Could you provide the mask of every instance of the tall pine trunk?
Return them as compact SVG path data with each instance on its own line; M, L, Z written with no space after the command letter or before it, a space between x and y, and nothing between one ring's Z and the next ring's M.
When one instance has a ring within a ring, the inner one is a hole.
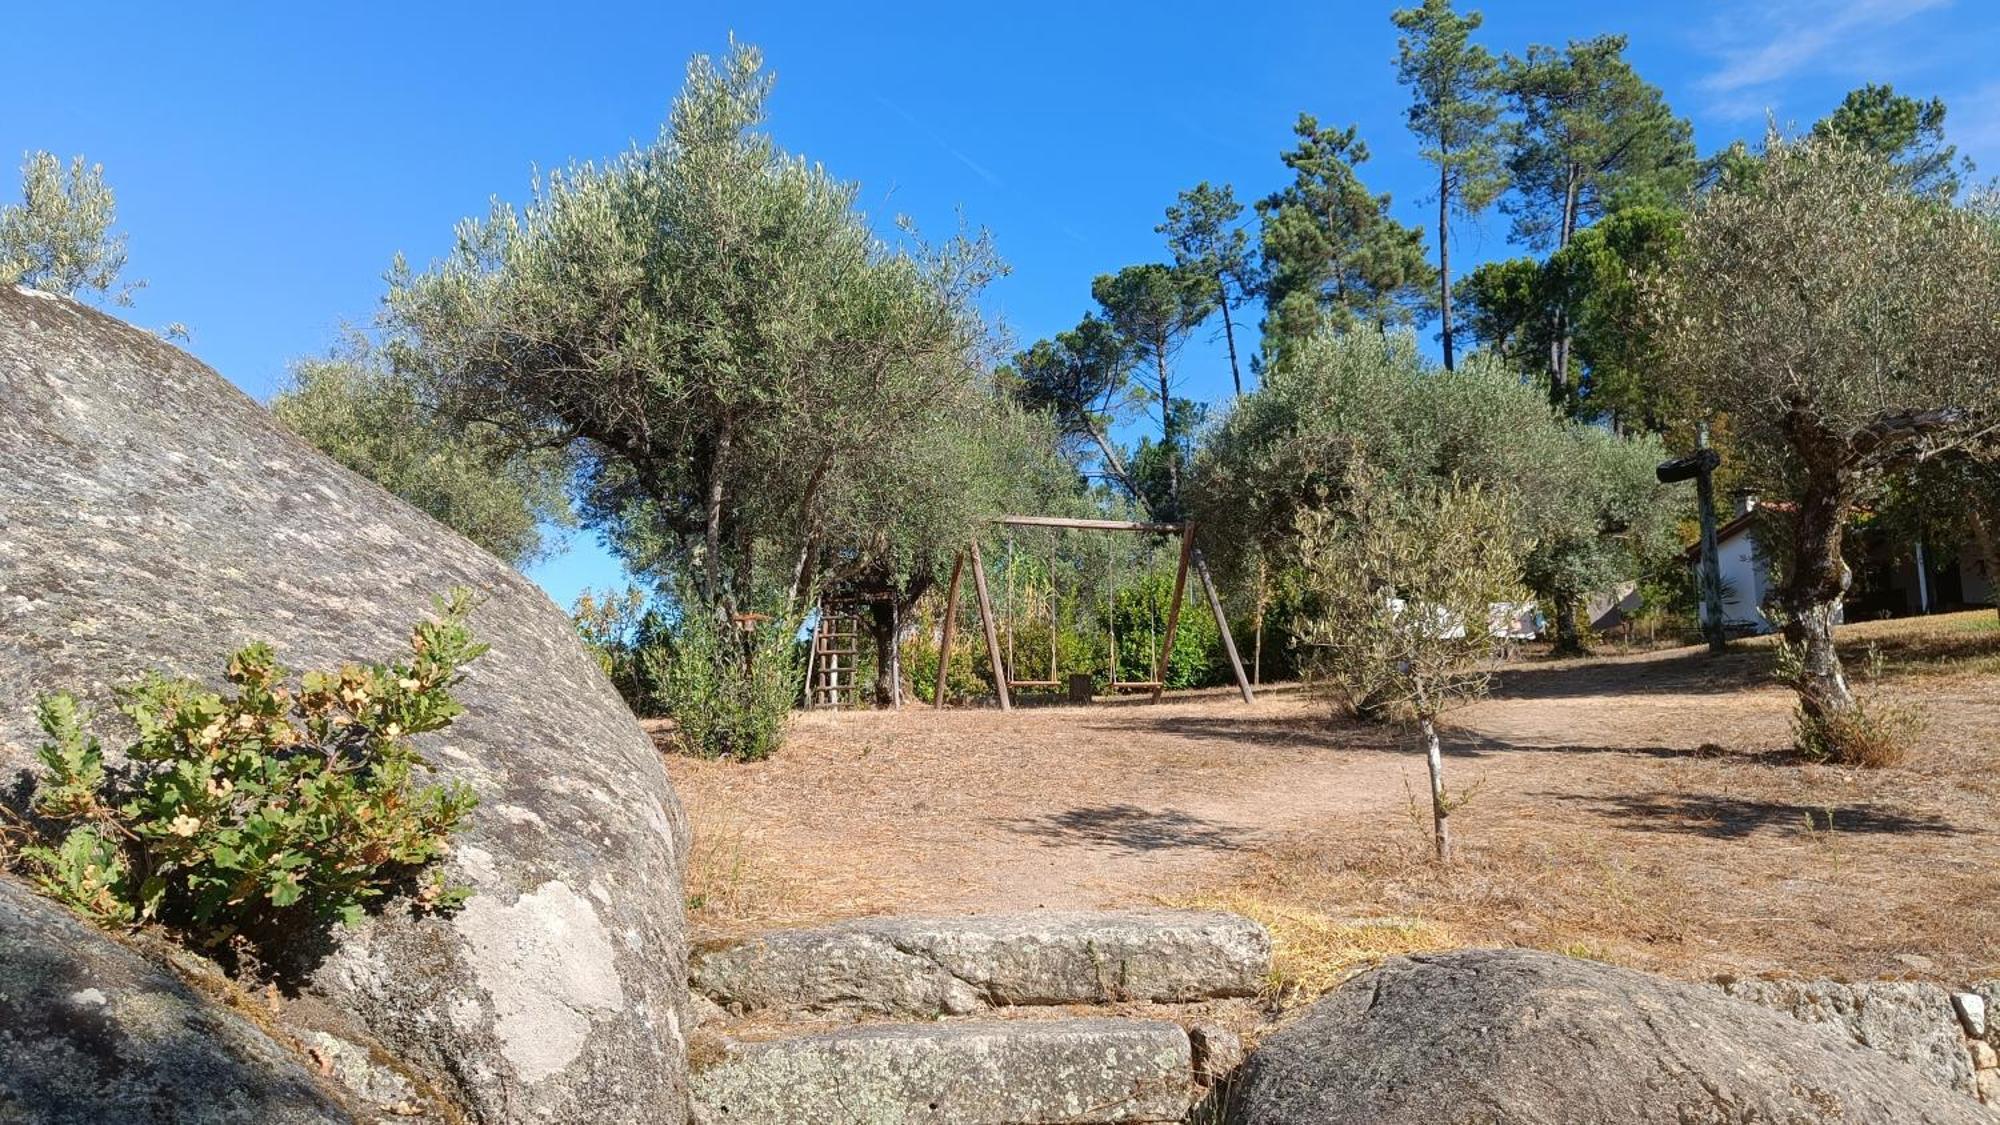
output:
M1240 397L1243 391L1234 336L1228 289L1223 279L1219 275L1217 281L1226 340L1235 396Z
M1154 350L1162 409L1162 433L1168 476L1169 496L1174 518L1180 518L1180 481L1179 448L1176 438L1167 359L1166 344L1163 338Z
M1570 407L1569 399L1571 395L1570 362L1573 343L1573 327L1566 308L1555 309L1555 330L1552 345L1552 391L1557 403L1566 410ZM1558 253L1567 248L1573 239L1577 223L1578 194L1580 189L1578 170L1574 164L1568 164L1566 170L1563 208L1558 235Z
M1440 181L1438 227L1442 350L1444 367L1448 372L1455 369L1450 275L1448 246L1449 165L1447 159L1440 162Z

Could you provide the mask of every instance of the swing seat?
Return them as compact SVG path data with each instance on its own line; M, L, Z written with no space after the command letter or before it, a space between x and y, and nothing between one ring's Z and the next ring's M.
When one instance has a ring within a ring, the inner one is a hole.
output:
M1155 690L1164 686L1158 681L1121 681L1108 685L1114 691L1135 690Z
M1062 681L1052 679L1044 680L1016 680L1010 679L1007 684L1010 688L1052 688L1063 686Z

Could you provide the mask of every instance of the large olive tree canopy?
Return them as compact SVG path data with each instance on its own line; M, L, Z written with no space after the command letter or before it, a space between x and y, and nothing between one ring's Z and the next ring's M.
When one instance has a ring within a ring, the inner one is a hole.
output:
M1702 199L1670 264L1647 290L1666 374L1687 383L1702 407L1724 415L1767 492L1795 500L1792 552L1782 596L1789 639L1803 651L1802 702L1811 717L1853 706L1832 644L1832 621L1849 577L1841 558L1843 527L1853 507L1889 468L1929 459L1982 439L2000 422L2000 231L1989 213L1911 190L1905 176L1879 155L1829 136L1790 141L1772 138L1752 173Z
M1625 438L1557 415L1542 392L1489 355L1474 355L1455 372L1445 372L1424 361L1411 334L1325 331L1301 344L1291 362L1269 374L1263 387L1241 399L1207 437L1191 477L1194 515L1211 532L1220 566L1240 576L1258 557L1282 559L1290 553L1301 512L1342 503L1356 468L1401 489L1435 485L1455 479L1510 495L1523 581L1557 611L1559 637L1567 647L1581 643L1573 615L1587 598L1639 573L1643 560L1659 553L1673 537L1672 499L1653 478L1653 467L1665 454L1652 437Z
M390 351L446 415L508 432L522 448L559 447L576 457L580 515L641 573L693 580L704 600L742 606L817 579L909 593L920 588L980 520L1001 510L1053 441L1034 424L996 405L987 375L989 339L974 302L999 267L984 237L959 237L940 245L883 242L855 205L857 191L760 133L770 81L754 49L739 46L719 62L698 56L659 138L602 165L581 164L543 178L524 208L496 202L487 218L461 224L453 253L420 272L399 262L386 303Z

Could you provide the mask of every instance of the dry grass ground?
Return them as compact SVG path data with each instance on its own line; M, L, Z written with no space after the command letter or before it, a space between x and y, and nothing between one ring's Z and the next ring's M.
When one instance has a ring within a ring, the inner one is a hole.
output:
M1083 707L802 715L778 758L753 765L669 759L696 828L692 916L707 936L878 912L959 912L1180 902L1224 904L1267 920L1281 940L1281 988L1317 992L1349 964L1413 948L1518 943L1690 976L1781 971L1855 977L2000 975L2000 628L1990 613L1853 625L1841 639L1863 689L1921 706L1930 725L1905 766L1869 772L1802 763L1786 752L1790 695L1770 682L1771 645L1748 641L1718 660L1688 648L1576 661L1523 658L1504 670L1491 697L1452 716L1446 779L1470 799L1453 819L1463 856L1449 871L1429 863L1422 759L1405 731L1332 721L1297 689L1272 691L1252 709L1224 693Z

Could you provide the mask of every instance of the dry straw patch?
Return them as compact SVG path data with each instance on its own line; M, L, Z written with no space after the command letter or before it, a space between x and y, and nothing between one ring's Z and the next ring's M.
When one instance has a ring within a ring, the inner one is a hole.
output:
M805 898L804 889L787 875L772 852L760 843L761 833L751 820L724 806L697 818L685 875L685 889L690 917L702 931L726 932L750 922L765 923L781 921L796 914Z
M1315 999L1361 971L1392 957L1448 949L1462 944L1448 927L1414 917L1372 917L1341 919L1297 905L1273 901L1242 892L1227 892L1213 895L1161 900L1161 904L1178 909L1229 911L1251 919L1264 926L1273 939L1273 961L1266 987L1267 997L1284 1006Z

